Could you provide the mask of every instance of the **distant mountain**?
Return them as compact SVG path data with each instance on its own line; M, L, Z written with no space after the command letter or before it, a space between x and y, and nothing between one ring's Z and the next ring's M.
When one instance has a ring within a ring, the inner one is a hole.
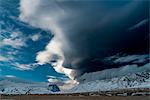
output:
M24 80L14 77L0 77L0 94L48 94L53 93L53 89L52 91L53 88L49 87L47 83L43 82L32 82Z
M65 92L71 93L74 93L89 92L106 91L110 91L115 90L124 89L139 88L137 89L144 88L149 88L150 90L150 72L145 71L145 72L134 73L125 75L125 76L116 77L111 79L98 80L94 81L86 81L86 79L80 82L78 85L71 89ZM90 74L91 76L91 73ZM94 74L95 76L95 73Z
M49 85L49 90L51 90L53 92L59 92L60 91L59 87L55 84L49 84L48 87Z

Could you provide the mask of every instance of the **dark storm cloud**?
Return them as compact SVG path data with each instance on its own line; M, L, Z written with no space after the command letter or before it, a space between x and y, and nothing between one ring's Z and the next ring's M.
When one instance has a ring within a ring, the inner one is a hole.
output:
M60 72L66 73L74 77L77 77L86 72L89 72L101 70L114 67L115 66L111 66L106 62L102 60L106 57L111 56L121 52L127 54L144 53L148 53L148 30L149 24L148 26L149 21L148 10L148 1L127 0L123 1L110 1L112 0L106 1L101 0L91 1L92 0L85 1L51 0L52 1L46 0L21 0L21 13L20 18L21 20L29 23L34 26L50 30L54 34L54 38L50 41L45 50L38 53L37 60L40 64L48 63L52 60L54 61L50 62L55 66L54 68ZM133 27L136 25L140 26L129 30L129 28ZM137 25L143 20L148 20L141 24ZM36 4L31 5L34 1ZM56 59L54 60L54 54ZM65 69L72 69L68 70Z

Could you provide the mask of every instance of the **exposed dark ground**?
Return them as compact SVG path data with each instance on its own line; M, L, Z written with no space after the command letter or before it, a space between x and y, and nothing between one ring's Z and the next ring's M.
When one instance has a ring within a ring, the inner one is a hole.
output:
M58 94L30 94L14 95L0 95L0 100L150 100L150 89L148 88L138 89L134 89L135 88L131 89L124 89L111 91L107 91L91 92L75 93Z
M53 95L18 95L14 96L1 96L0 100L150 100L150 97L148 96L69 96Z

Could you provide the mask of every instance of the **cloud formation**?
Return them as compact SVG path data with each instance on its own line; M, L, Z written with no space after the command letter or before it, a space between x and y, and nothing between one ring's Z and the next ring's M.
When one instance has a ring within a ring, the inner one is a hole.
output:
M77 84L78 84L76 81L72 80L68 80L68 78L62 77L52 76L48 76L47 75L49 84L56 84L58 86L60 86L58 87L62 90L60 91L64 91L70 89L76 85Z
M15 63L11 63L11 65L15 66L15 69L22 70L22 71L27 70L32 70L37 67L37 64L35 63L25 64L21 64L17 62Z
M2 56L0 56L0 61L8 61L8 59L6 57Z
M11 75L5 75L5 77L11 78L15 78L17 76Z
M35 34L29 37L33 40L31 41L38 41L40 39L41 35L42 34L37 34L39 33Z
M72 0L68 1L52 0L51 1L47 0L21 0L20 5L20 17L19 15L20 20L30 24L35 27L41 28L45 30L49 30L54 36L52 40L48 44L45 48L46 49L37 53L36 61L41 64L49 63L54 66L54 69L59 72L64 73L72 79L78 78L78 77L86 72L89 72L103 70L109 68L113 68L102 60L105 58L114 55L117 53L122 52L131 54L136 53L140 53L148 50L148 45L146 44L148 40L144 38L148 35L148 26L147 22L135 31L135 30L129 32L128 29L132 26L141 21L148 18L148 6L147 1L136 1L132 0L122 1L90 1L92 0L86 1L76 1ZM94 60L99 59L101 60Z
M0 42L0 47L5 46L11 46L11 47L19 49L20 48L26 46L25 40L22 36L22 34L19 30L18 32L13 32L9 35L11 36L7 38L5 38L1 41Z

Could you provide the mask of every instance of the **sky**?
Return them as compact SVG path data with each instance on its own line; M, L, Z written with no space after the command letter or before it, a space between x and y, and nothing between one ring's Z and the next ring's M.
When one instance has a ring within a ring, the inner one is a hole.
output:
M21 78L28 80L37 81L41 82L42 81L46 82L48 78L47 76L51 76L66 77L62 74L60 74L55 71L51 66L47 64L43 65L38 65L35 60L37 52L41 51L45 47L47 43L52 37L51 33L48 31L44 31L39 28L35 28L31 26L28 24L21 22L18 17L19 15L19 0L0 0L0 47L0 76L13 76Z
M0 66L0 70L1 76L14 76L34 81L55 81L53 79L57 79L62 81L71 79L79 82L79 79L83 74L92 72L101 71L109 69L114 69L115 72L119 71L122 73L140 71L142 66L142 70L149 70L146 64L149 64L149 29L148 0L127 0L123 1L99 0L94 1L90 0L86 1L70 0L71 1L63 0L0 0ZM105 79L109 71L104 72ZM118 75L122 75L119 72ZM130 69L134 66L132 70ZM109 76L114 76L110 74Z

